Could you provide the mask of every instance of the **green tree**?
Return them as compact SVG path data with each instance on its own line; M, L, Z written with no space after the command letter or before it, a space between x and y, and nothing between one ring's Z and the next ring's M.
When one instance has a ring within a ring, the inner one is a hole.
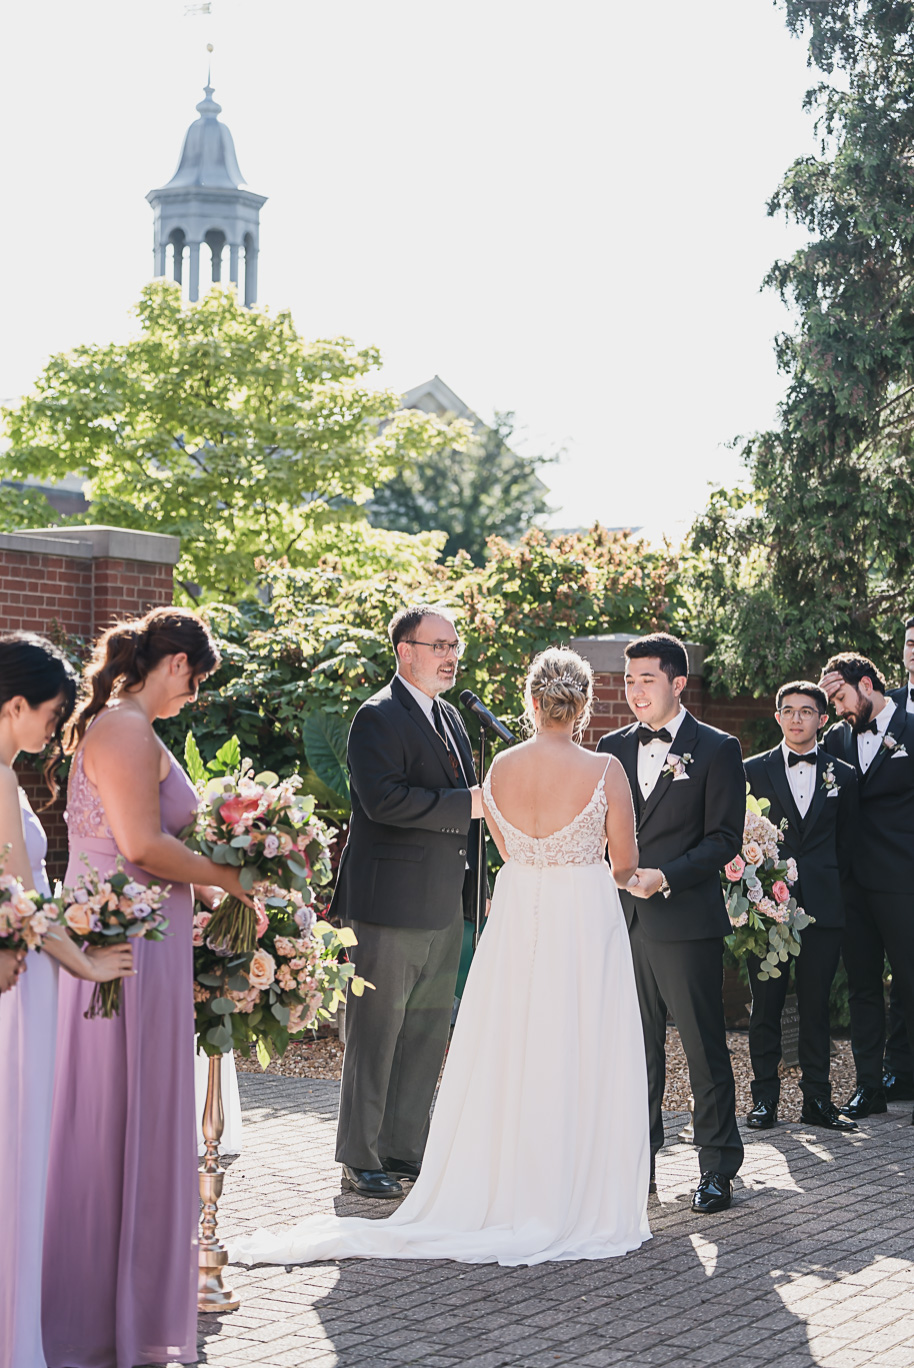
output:
M461 444L466 430L413 411L399 411L396 394L370 388L366 377L380 362L375 348L357 349L346 339L308 342L297 333L289 313L243 308L232 290L209 292L198 304L184 304L178 286L159 281L145 288L137 308L140 335L125 343L83 347L51 359L30 395L5 415L11 445L3 464L3 478L85 476L93 504L86 520L180 535L183 548L177 574L192 597L237 599L256 586L256 557L302 562L302 542L310 531L355 516L376 485L417 459Z
M788 27L809 36L809 59L824 76L805 99L817 115L820 154L796 160L768 206L807 229L810 240L788 260L775 262L766 280L795 311L797 327L775 341L779 364L790 380L776 429L753 436L743 448L752 492L717 492L694 528L692 582L696 608L694 631L715 644L710 660L718 686L766 692L790 674L811 673L833 649L856 647L889 664L896 657L899 621L914 601L914 551L910 533L914 511L914 5L896 0L785 0Z
M495 535L514 541L550 512L546 490L537 472L550 458L531 458L516 454L509 445L514 429L514 413L498 412L493 425L477 432L465 449L453 449L424 458L404 468L376 490L368 511L373 525L411 533L439 530L446 534L442 556L450 558L462 550L478 565L485 559L487 538Z

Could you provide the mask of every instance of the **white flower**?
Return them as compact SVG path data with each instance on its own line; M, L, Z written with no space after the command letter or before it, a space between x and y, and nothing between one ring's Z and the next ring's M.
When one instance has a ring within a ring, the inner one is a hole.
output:
M146 893L146 887L134 881L126 883L121 895L132 900L141 899Z

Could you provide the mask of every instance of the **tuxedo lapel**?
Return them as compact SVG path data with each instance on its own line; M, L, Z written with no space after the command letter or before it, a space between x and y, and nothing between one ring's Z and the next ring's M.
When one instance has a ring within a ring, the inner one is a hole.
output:
M440 698L440 705L448 723L452 738L456 746L468 786L472 785L476 778L474 757L471 744L464 728L459 714L452 704Z
M863 772L860 765L856 734L847 722L843 724L845 733L844 737L845 755L845 760L855 768L860 781L863 777Z
M804 820L798 809L787 777L782 749L778 747L768 754L765 761L766 771L772 787L784 811L788 816L789 825L801 836L804 828Z
M638 744L636 723L621 740L619 751L619 758L627 775L635 807L636 814L639 807L639 789L637 773Z
M674 739L664 765L665 770L671 756L680 756L693 753L698 734L697 725L691 714L687 713ZM639 823L639 832L643 828L674 781L671 772L662 773L644 804ZM636 771L635 783L637 789L637 754L635 759ZM691 779L687 778L676 782L688 783ZM685 767L687 776L689 767ZM637 745L637 735L635 739Z
M805 830L810 832L824 810L827 797L827 791L823 782L824 775L828 765L831 761L831 757L820 747L817 753L816 777L812 800L806 815Z
M391 686L391 692L403 706L412 725L416 727L438 760L442 773L451 787L459 787L448 754L446 747L439 737L432 724L422 709L406 688L395 677Z
M895 711L889 723L886 734L894 737L897 744L901 742L905 726L906 714L905 709L896 705ZM867 784L886 760L890 750L884 743L884 738L862 779L863 784Z

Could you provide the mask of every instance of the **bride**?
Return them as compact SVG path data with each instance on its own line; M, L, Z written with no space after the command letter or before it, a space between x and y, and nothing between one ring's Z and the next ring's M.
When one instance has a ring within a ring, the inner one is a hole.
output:
M505 862L495 885L490 917L471 968L438 1096L420 1176L397 1212L382 1220L315 1215L282 1232L259 1231L229 1248L232 1262L284 1264L342 1258L438 1258L514 1265L623 1255L651 1238L646 1213L649 1179L648 1107L644 1046L627 932L617 889L633 876L638 860L629 784L618 761L584 751L578 743L590 714L593 672L572 650L552 648L535 657L524 688L532 739L497 756L484 785L487 824Z

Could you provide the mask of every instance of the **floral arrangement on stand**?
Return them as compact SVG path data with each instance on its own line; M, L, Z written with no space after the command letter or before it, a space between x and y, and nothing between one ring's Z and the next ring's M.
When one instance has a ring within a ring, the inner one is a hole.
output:
M241 865L243 886L252 888L255 911L228 897L213 911L197 902L194 915L194 998L198 1048L211 1056L254 1044L262 1068L284 1053L291 1039L334 1014L348 987L358 996L370 987L344 955L357 941L350 928L337 929L318 915L314 905L321 887L330 881L330 832L313 814L314 800L310 795L297 800L298 777L282 780L270 773L252 776L253 765L241 759L236 738L230 739L206 768L190 735L185 750L187 767L201 797L200 812L188 842L219 862ZM283 862L292 887L266 877ZM218 858L214 850L232 851L231 857ZM231 842L224 841L227 825L232 828ZM250 924L241 919L238 909L243 908Z
M86 872L80 875L76 886L63 888L61 921L74 941L81 945L106 946L142 939L153 941L163 941L169 922L160 909L171 887L140 883L125 872L123 859L118 860L116 870L102 879L84 856ZM122 1001L122 978L95 985L85 1017L90 1019L99 1016L106 1019L119 1015Z
M762 962L759 975L761 981L781 976L780 966L799 953L801 946L800 933L814 921L798 904L790 889L798 878L795 860L780 858L779 844L786 829L786 819L778 829L767 817L771 802L753 797L747 786L747 802L742 851L726 867L721 875L727 910L733 929L726 943L739 961L754 953Z

